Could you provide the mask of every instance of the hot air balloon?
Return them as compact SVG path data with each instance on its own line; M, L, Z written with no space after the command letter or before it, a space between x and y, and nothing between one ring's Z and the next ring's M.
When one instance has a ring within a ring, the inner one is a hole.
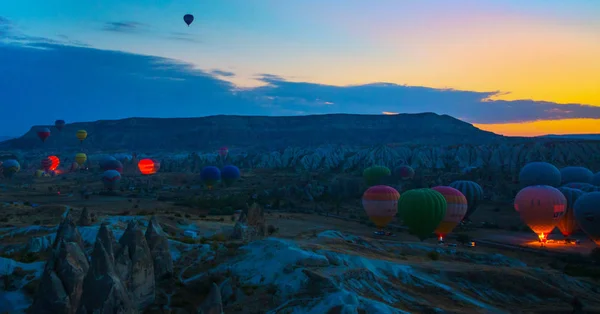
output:
M77 162L73 162L72 164L71 162L71 165L69 169L70 172L74 172L78 170L79 168L79 166Z
M221 180L221 174L220 169L214 166L207 166L202 169L200 174L200 178L203 183L210 189L218 182Z
M600 172L596 172L598 173L594 174L593 179L592 177L591 184L593 184L595 186L600 186Z
M467 199L468 208L466 213L464 219L468 219L476 210L479 204L483 198L483 190L481 186L475 182L471 181L460 180L452 182L449 186L460 191Z
M103 156L99 161L99 165L101 169L103 169L105 164L108 162L114 161L118 160L114 157L109 155L105 156Z
M224 146L224 147L219 148L218 153L221 158L222 159L223 159L227 158L228 154L229 151L227 147Z
M79 167L81 167L87 160L87 155L84 153L79 153L75 155L75 160Z
M590 170L584 167L573 167L571 166L560 169L561 179L561 183L562 185L574 182L583 183L591 183L594 175Z
M572 182L564 185L562 186L564 187L576 189L581 190L585 192L587 192L593 189L594 187L593 185L589 183L576 182Z
M104 186L107 190L111 191L117 188L121 179L121 176L119 172L115 170L108 170L103 173L102 177L102 181L104 185Z
M20 166L19 162L13 159L8 159L10 160L6 160L2 163L3 171L4 176L8 178L12 178L16 173L20 171Z
M144 158L146 159L141 159L138 163L138 168L143 175L150 175L155 174L160 166L160 164L157 165L157 163L154 159Z
M49 159L51 158L44 158L43 160L42 158L41 165L42 169L47 172L49 171L51 166L52 166L52 160Z
M375 233L381 235L385 234L381 229L385 228L394 218L398 211L398 202L400 195L398 191L391 187L383 185L377 185L369 188L365 191L362 197L362 204L368 217L375 225L380 230Z
M161 162L160 161L156 159L152 159L152 160L154 163L154 167L155 173L158 172L159 172L161 166Z
M365 182L368 186L372 186L381 184L383 180L383 178L387 177L391 175L391 173L390 169L384 166L371 166L373 167L366 168L363 172L363 177L365 181Z
M553 230L564 214L567 206L567 201L564 195L557 189L553 187L545 185L536 185L527 187L518 192L515 198L514 203L515 210L520 214L521 219L531 230L537 234L543 244L547 239L548 234Z
M559 170L553 165L549 163L545 162L530 162L522 168L519 174L519 180L522 187L532 186L539 185L546 185L556 187L560 186L561 182L561 174Z
M399 178L403 180L409 180L413 178L415 174L415 172L413 168L409 166L405 165L398 167L395 171Z
M574 215L578 225L588 236L591 239L600 247L600 192L592 192L584 194L577 199L574 206Z
M65 124L66 124L64 120L56 120L55 122L55 126L58 131L62 131L63 127L64 129Z
M461 222L468 210L468 203L466 197L457 189L447 186L438 186L431 189L438 192L444 196L447 205L446 214L434 232L438 235L440 241L443 241L443 237L448 234Z
M410 233L418 237L423 240L433 233L435 229L439 226L445 216L447 208L446 200L440 192L430 189L415 189L404 192L400 198L398 204L399 215L402 219L404 224L408 227Z
M185 14L183 18L184 22L189 26L194 20L194 16L191 14Z
M42 128L37 131L37 133L38 137L43 141L41 142L45 142L45 140L49 137L51 133L50 129L46 128Z
M221 176L224 183L228 186L230 186L236 181L240 178L241 174L239 168L233 165L228 165L224 167L223 167L221 171Z
M76 136L78 140L79 139L81 143L87 138L87 134L88 135L86 130L79 130L76 132Z
M51 160L51 165L49 169L49 170L53 171L57 169L60 164L60 160L57 156L53 155L52 155L47 158Z
M574 216L573 207L576 201L584 192L580 190L566 187L562 187L558 189L565 196L567 203L565 213L559 221L558 220L557 226L560 231L567 240L571 236L573 232L577 230L578 226Z
M115 170L122 174L123 170L123 166L121 162L115 159L111 160L109 160L105 161L102 165L102 170L106 171L109 170Z

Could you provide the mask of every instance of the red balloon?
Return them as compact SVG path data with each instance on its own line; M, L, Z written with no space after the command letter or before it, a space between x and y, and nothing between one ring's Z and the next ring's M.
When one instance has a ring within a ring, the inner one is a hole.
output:
M535 186L530 186L523 189L516 195L514 203L515 209L520 214L522 221L530 227L540 238L540 240L545 240L546 236L553 230L564 214L566 209L567 201L564 195L557 189L550 186L540 185Z
M219 148L219 155L222 157L226 157L228 154L228 147L224 147L226 146Z
M47 158L51 160L51 165L49 169L50 170L52 171L57 169L60 164L60 159L56 156L52 155Z
M49 137L51 133L49 129L47 128L41 128L37 133L38 137L44 142Z
M146 158L147 159L141 159L138 163L138 168L143 175L150 175L155 173L158 171L158 167L160 167L160 166L159 162L157 168L157 164L154 160Z

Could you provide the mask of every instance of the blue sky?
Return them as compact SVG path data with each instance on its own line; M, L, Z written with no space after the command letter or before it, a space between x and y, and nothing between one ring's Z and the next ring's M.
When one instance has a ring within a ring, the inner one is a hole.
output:
M0 77L0 102L20 113L0 116L0 135L21 135L33 125L50 124L56 119L87 121L135 116L156 117L193 116L216 114L249 114L272 115L347 112L352 113L417 112L429 111L448 114L479 125L493 125L542 120L550 121L558 134L577 118L600 119L600 35L600 1L487 1L313 0L225 0L221 1L65 0L19 0L0 2L0 61L0 73L10 73ZM189 28L183 23L182 15L193 13L197 19ZM599 120L585 120L590 127L579 130L586 134Z

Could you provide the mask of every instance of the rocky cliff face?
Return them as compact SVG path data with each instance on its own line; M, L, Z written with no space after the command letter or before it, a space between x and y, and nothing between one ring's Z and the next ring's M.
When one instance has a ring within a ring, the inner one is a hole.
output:
M163 150L215 150L222 146L240 149L264 150L281 149L287 147L312 147L325 144L362 146L386 143L434 144L484 143L503 139L503 137L480 130L469 124L446 115L439 115L431 113L403 114L391 116L381 115L358 115L342 114L278 117L250 116L215 116L199 118L169 119L135 118L120 120L67 124L61 133L48 126L54 132L43 145L37 137L36 131L43 126L35 126L22 137L0 143L0 149L16 149L29 150L36 149L77 148L82 147L74 135L77 130L84 129L89 133L83 145L89 150L117 150L121 149L150 151Z

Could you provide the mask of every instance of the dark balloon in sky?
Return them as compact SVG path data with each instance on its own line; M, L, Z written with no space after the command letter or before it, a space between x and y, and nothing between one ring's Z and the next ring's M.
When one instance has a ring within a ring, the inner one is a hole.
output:
M40 139L44 142L49 137L51 133L49 129L47 128L42 128L38 130L37 134Z
M185 23L189 26L194 20L194 16L190 14L185 14L183 18Z

